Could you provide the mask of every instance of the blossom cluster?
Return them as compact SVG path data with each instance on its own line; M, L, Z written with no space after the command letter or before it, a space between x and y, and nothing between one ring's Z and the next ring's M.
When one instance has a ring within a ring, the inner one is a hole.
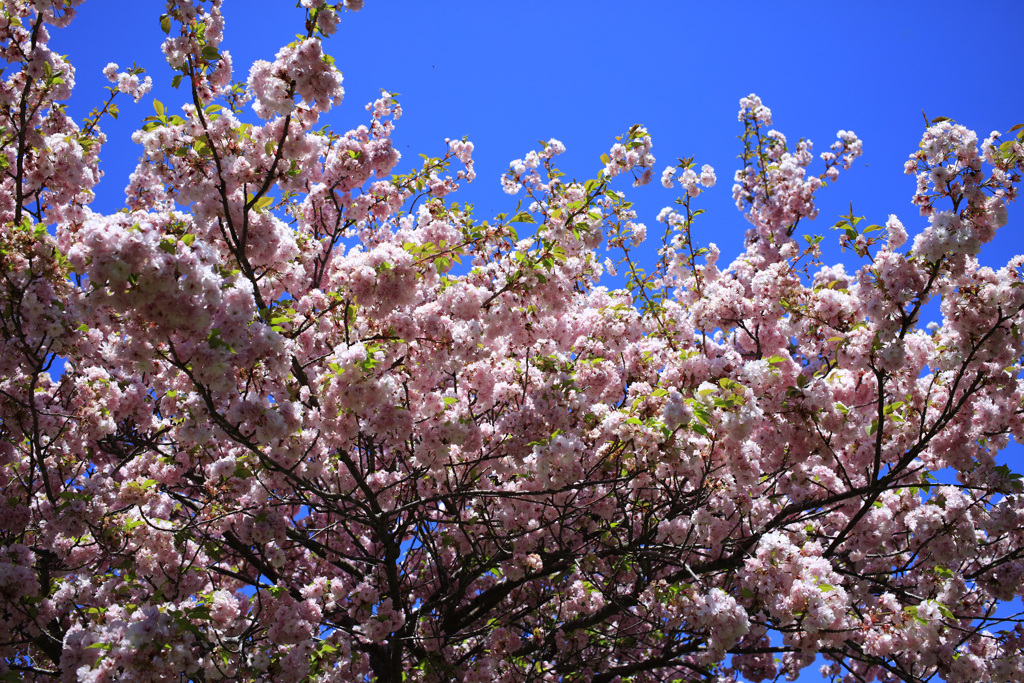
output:
M126 72L119 72L117 63L109 63L103 70L103 74L110 82L115 83L119 92L130 95L137 102L151 90L152 86L152 81L151 77L147 76L140 80L136 68Z

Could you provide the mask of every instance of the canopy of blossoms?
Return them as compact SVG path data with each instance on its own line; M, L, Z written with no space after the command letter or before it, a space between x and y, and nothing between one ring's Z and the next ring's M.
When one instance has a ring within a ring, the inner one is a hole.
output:
M714 168L686 159L660 174L682 196L658 216L661 247L653 264L635 257L647 231L614 177L648 183L656 171L650 135L635 125L614 144L591 180L570 182L554 165L565 146L554 139L512 163L501 184L527 208L482 221L448 196L474 177L471 141L449 140L446 154L400 176L391 135L402 108L388 92L367 107L366 124L341 135L319 126L320 117L342 100L342 78L323 41L361 1L301 0L306 33L235 85L219 0L168 0L164 52L187 103L173 111L161 105L134 138L143 151L121 212L103 216L90 209L104 137L99 125L121 93L141 99L151 86L140 70L108 66L111 98L83 122L72 121L63 106L76 80L70 62L47 47L50 31L68 24L81 0L3 0L0 18L0 172L0 679L14 681L638 681L757 681L796 676L820 656L831 681L1024 682L1024 629L1009 603L1024 595L1024 496L1020 478L995 457L1023 433L1021 368L1022 256L993 271L975 258L1006 220L1024 158L1024 132L982 138L950 120L931 121L905 172L916 175L922 230L910 236L899 219L868 227L852 214L839 223L842 243L860 258L853 271L820 263L820 240L797 233L798 222L816 217L814 198L861 154L861 140L845 130L823 155L773 130L770 110L754 95L741 99L742 153L733 196L750 224L743 252L725 266L717 248L690 239L701 191L717 182ZM922 309L938 301L940 319L923 327Z

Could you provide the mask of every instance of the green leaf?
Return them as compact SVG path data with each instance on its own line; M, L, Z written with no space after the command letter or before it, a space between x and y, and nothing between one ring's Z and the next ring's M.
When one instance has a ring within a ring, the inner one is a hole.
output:
M509 220L510 222L523 223L536 223L536 221L528 212L522 211Z
M210 61L219 60L220 56L218 50L214 47L210 45L203 46L202 55L202 59Z
M166 115L166 109L162 102L158 100L154 100L153 106L158 116L162 121Z
M222 348L226 350L231 354L236 354L235 350L226 342L221 339L221 328L213 328L207 339L209 344L212 349Z
M710 417L704 406L699 404L691 404L695 416L700 423L707 426L710 426Z
M904 402L900 401L897 401L885 407L882 414L888 415L890 414L904 405Z
M923 618L918 615L918 607L913 605L909 605L904 607L904 611L913 617L918 623L923 624L927 624L928 620Z
M165 34L169 34L171 27L171 20L169 15L165 14L160 17L160 26Z
M204 156L210 153L209 139L206 135L202 135L194 140L193 149L199 156Z

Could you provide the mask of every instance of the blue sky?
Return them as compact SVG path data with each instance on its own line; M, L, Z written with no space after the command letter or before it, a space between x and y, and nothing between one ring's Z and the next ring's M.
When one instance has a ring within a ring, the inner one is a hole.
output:
M1023 41L1024 5L1020 0L963 2L906 0L727 2L564 0L497 2L492 0L368 0L362 12L343 15L339 31L325 46L345 75L346 99L326 120L342 132L368 120L363 107L383 89L399 93L405 111L394 136L403 158L396 171L407 172L421 153L441 155L445 139L466 136L475 143L477 180L453 198L474 203L481 219L514 209L517 200L502 194L498 179L512 160L537 147L537 139L559 138L568 148L559 165L569 178L588 179L600 168L599 156L635 122L645 125L653 137L657 177L663 167L687 155L715 167L720 182L697 201L707 212L694 227L697 241L718 243L725 264L739 252L746 223L733 206L730 189L739 151L738 98L755 91L773 111L776 126L792 143L802 137L813 139L816 152L826 151L839 129L854 130L864 142L865 155L819 196L820 217L802 229L826 235L825 261L845 260L850 270L858 264L850 254L840 255L831 225L850 208L877 224L895 212L913 235L925 224L909 202L915 183L901 168L923 133L923 114L950 117L985 136L1024 121ZM136 106L123 97L120 120L103 123L109 139L101 155L106 176L97 189L96 211L113 212L123 205L123 189L140 153L129 137L159 98L173 111L184 102L184 92L170 89L171 74L160 51L162 1L88 0L69 29L54 31L53 48L68 55L78 71L70 110L79 120L107 96L101 70L108 62L145 67L156 83L152 94ZM225 47L232 53L237 79L244 80L253 59L269 59L302 28L302 11L281 0L225 0ZM1024 205L1010 207L1010 223L982 254L982 262L998 267L1024 248L1021 232ZM617 189L625 189L654 237L656 214L677 196L657 183L633 191L624 180ZM819 680L812 667L800 681Z
M658 170L689 155L716 168L720 183L699 200L707 211L695 228L699 242L716 241L726 263L740 250L746 223L732 205L731 180L739 151L738 98L755 91L774 112L775 126L793 142L805 136L824 152L839 129L853 130L864 140L865 152L852 169L819 195L820 218L805 229L823 234L850 206L876 224L896 212L912 234L924 224L909 201L914 185L901 166L916 146L923 128L922 114L951 117L984 135L1024 121L1023 45L1009 29L1024 22L1024 2L806 2L802 1L690 3L677 0L621 2L571 0L509 3L471 1L369 0L362 12L344 14L339 31L325 46L345 75L346 98L327 120L341 132L368 120L363 107L383 89L399 93L405 111L394 137L404 157L397 170L408 171L421 153L441 154L444 139L467 135L475 144L478 179L454 199L474 202L481 219L515 207L497 183L509 161L536 147L538 139L560 138L569 150L559 161L570 178L589 179L600 166L598 158L633 122L645 125L653 137ZM119 121L104 123L109 139L102 155L106 176L97 190L96 210L116 211L140 150L128 139L143 117L151 114L153 97L175 109L185 94L168 86L172 74L158 48L163 35L157 22L164 3L88 0L69 29L57 31L53 43L77 67L77 87L69 108L80 118L106 96L101 70L110 60L125 67L137 61L156 82L152 96L135 106L125 97ZM302 13L287 1L227 0L225 43L241 80L253 60L270 58L302 28ZM677 196L656 182L635 191L622 182L653 236L657 211ZM1014 228L1018 211L1011 207L1011 223L982 260L999 266L1024 247ZM829 261L842 257L832 248Z

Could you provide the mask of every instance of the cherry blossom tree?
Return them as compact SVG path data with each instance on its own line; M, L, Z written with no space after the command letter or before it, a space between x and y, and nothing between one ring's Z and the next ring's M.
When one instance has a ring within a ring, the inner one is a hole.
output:
M773 130L770 110L754 95L741 99L742 153L733 196L750 224L743 253L723 268L715 244L700 248L690 236L702 190L716 182L715 170L686 158L660 176L682 196L657 217L661 243L655 263L640 263L636 247L648 237L618 181L646 185L655 173L651 137L636 125L615 142L592 179L570 182L554 165L564 146L554 139L512 163L501 184L524 203L485 221L447 196L474 177L471 141L448 140L445 154L402 176L390 137L402 108L388 92L367 107L366 125L340 135L317 124L342 99L342 79L323 41L361 1L302 0L305 34L235 84L219 0L168 0L163 50L187 103L173 110L160 105L134 138L143 151L121 212L102 216L89 208L104 139L99 124L123 93L140 99L151 85L141 71L109 65L110 99L80 123L62 105L75 85L72 64L46 47L50 32L72 20L78 0L3 0L0 47L6 66L0 91L0 489L0 678L12 681L710 681L794 679L820 655L829 681L1024 681L1024 626L1007 608L1024 593L1024 493L1018 476L996 459L1012 438L1022 439L1022 255L993 271L976 257L1006 220L1024 158L1024 134L978 136L950 120L932 120L905 170L915 176L922 229L911 237L898 217L868 227L852 212L836 226L859 266L821 264L821 239L796 230L816 215L814 197L861 153L861 141L845 130L823 155ZM921 325L928 302L939 302L938 321Z

